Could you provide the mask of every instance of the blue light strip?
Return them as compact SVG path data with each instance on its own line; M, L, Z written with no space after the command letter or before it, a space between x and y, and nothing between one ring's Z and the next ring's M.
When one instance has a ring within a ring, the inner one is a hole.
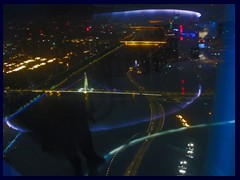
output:
M16 112L7 117L5 117L5 121L9 121L10 120L20 113L27 109L29 107L34 104L38 101L47 94L44 94L46 93L43 94L38 96L32 100L27 104L23 107L18 109Z
M13 124L12 122L11 124L11 120L21 113L29 107L33 105L47 95L46 94L46 93L43 94L38 96L25 105L24 106L24 107L19 108L16 112L7 117L6 116L3 120L8 126L9 127L15 130L22 132L26 132L29 131ZM64 88L64 90L69 88L71 87L81 80L83 79L81 77L80 79L73 83L68 86L69 87L62 88L62 91Z
M27 104L24 107L20 108L14 113L9 116L4 118L3 121L6 122L7 125L11 128L18 131L22 132L26 132L27 131L23 129L18 126L15 125L11 123L11 120L17 116L19 114L25 110L29 107L36 103L37 102L41 99L46 96L45 92L44 94L38 96L32 100Z
M3 154L7 154L7 153L12 146L14 145L17 140L22 134L22 132L19 132L15 138L10 142L8 146L4 149Z
M3 152L3 154L6 154L11 147L16 143L17 139L21 136L23 132L27 132L29 130L27 130L15 125L12 123L11 122L12 119L25 110L29 107L37 102L41 99L46 96L46 93L43 94L38 96L32 100L26 105L22 108L20 108L14 113L7 117L5 117L3 121L6 123L9 128L19 131L19 133L17 135L9 144L5 149ZM82 78L80 78L80 79L68 86L69 87L63 88L64 90L69 88L76 84L78 82L82 80Z

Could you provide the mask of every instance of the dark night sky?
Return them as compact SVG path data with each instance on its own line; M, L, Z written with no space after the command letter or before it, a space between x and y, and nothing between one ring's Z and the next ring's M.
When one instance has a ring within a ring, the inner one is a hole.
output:
M84 19L91 19L93 13L101 13L110 12L131 10L146 9L174 9L191 10L199 12L202 14L200 21L208 21L213 18L219 20L225 15L226 5L222 4L181 4L94 4L89 5L85 4L62 4L64 5L58 4L59 5L53 4L22 4L18 5L4 5L4 17L8 19L20 19L18 18L24 19L53 17L57 15L60 15L76 17Z

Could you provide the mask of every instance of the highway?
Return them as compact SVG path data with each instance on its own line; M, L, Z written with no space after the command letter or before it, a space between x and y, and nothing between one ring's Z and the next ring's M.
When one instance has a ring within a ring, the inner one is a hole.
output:
M149 103L150 107L151 115L148 127L146 131L147 135L150 136L150 135L155 133L160 132L163 127L165 119L164 109L163 108L161 104L159 104L159 103L155 97L148 97L149 96L146 97ZM138 169L141 164L143 158L145 153L148 149L150 147L151 143L154 139L152 137L151 139L147 139L142 143L135 156L131 162L128 166L125 171L124 176L136 176L137 174ZM144 94L144 93L147 94L146 89L145 91L143 86L142 86L137 82L136 82L132 76L132 71L128 71L127 75L130 81L138 88L140 92Z

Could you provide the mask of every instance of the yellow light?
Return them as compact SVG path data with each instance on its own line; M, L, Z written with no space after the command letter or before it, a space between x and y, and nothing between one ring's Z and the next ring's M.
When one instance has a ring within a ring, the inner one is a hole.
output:
M182 116L180 115L176 115L177 118L182 118Z
M191 126L190 125L189 126L186 122L185 126L187 127Z
M54 61L55 60L51 59L47 61L49 63Z
M25 66L21 66L17 68L12 70L13 71L18 71L23 69L27 67Z
M123 43L128 46L158 46L160 44L164 44L168 42L165 41L120 41L120 43Z
M126 46L158 46L158 44L126 44Z
M187 121L183 119L182 122L186 123Z
M30 59L23 62L26 64L27 64L31 62L34 62L34 60ZM20 65L21 65L21 64L20 63Z
M41 61L46 61L47 59L46 58L42 58Z

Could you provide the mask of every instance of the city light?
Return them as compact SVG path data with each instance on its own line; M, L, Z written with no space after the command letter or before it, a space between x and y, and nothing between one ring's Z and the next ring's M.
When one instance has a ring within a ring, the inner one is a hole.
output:
M186 127L190 127L191 126L187 123L187 119L186 121L181 115L176 115L176 116L180 121L182 124L182 126Z
M186 157L193 158L194 158L194 144L192 143L188 143L187 147L186 148L187 152Z
M123 43L127 46L159 46L161 44L165 44L168 42L164 41L120 41L120 43Z
M46 64L49 63L53 63L51 62L57 61L57 58L53 58L51 59L39 57L34 57L36 58L32 58L19 63L20 62L10 63L5 62L3 65L5 70L2 72L7 74L16 72L20 71L24 69L30 70L31 71L43 66L48 65ZM69 59L70 57L71 56L75 54L72 52L68 52L66 56L63 57L63 59ZM64 64L61 61L61 59L60 58L58 64ZM47 63L45 63L44 61L48 62Z
M43 13L43 8L38 5L16 5L8 4L4 6L3 27L3 93L4 97L3 106L3 160L23 175L50 175L117 176L161 175L186 176L204 175L206 171L225 172L217 168L219 163L234 172L234 164L222 162L217 163L213 160L220 159L225 153L224 161L233 157L235 152L221 153L223 149L232 149L228 145L232 138L223 138L223 132L210 139L208 136L223 129L230 135L235 124L234 116L215 115L216 108L224 109L227 104L234 104L234 102L214 104L214 94L234 95L234 93L222 93L231 88L214 87L218 77L218 72L226 58L230 61L225 51L230 49L232 56L236 46L226 45L223 40L236 39L229 23L234 16L225 17L225 5L211 4L188 5L168 4L163 5L125 4L120 5L106 4L45 5L48 11ZM31 158L28 152L33 148L42 146L42 151L32 151ZM60 158L65 160L69 167L65 168L59 162ZM199 10L205 17L199 20L201 14L193 10ZM42 159L46 164L54 163L50 166L42 166ZM40 159L47 154L53 158ZM122 11L122 10L139 8L138 10ZM31 166L22 171L26 164ZM234 74L234 71L225 71L229 74ZM175 8L190 9L194 11L177 9ZM102 157L107 161L100 163ZM71 151L71 158L66 150ZM79 138L73 138L80 133ZM91 155L91 162L87 160ZM174 9L162 9L168 7Z

